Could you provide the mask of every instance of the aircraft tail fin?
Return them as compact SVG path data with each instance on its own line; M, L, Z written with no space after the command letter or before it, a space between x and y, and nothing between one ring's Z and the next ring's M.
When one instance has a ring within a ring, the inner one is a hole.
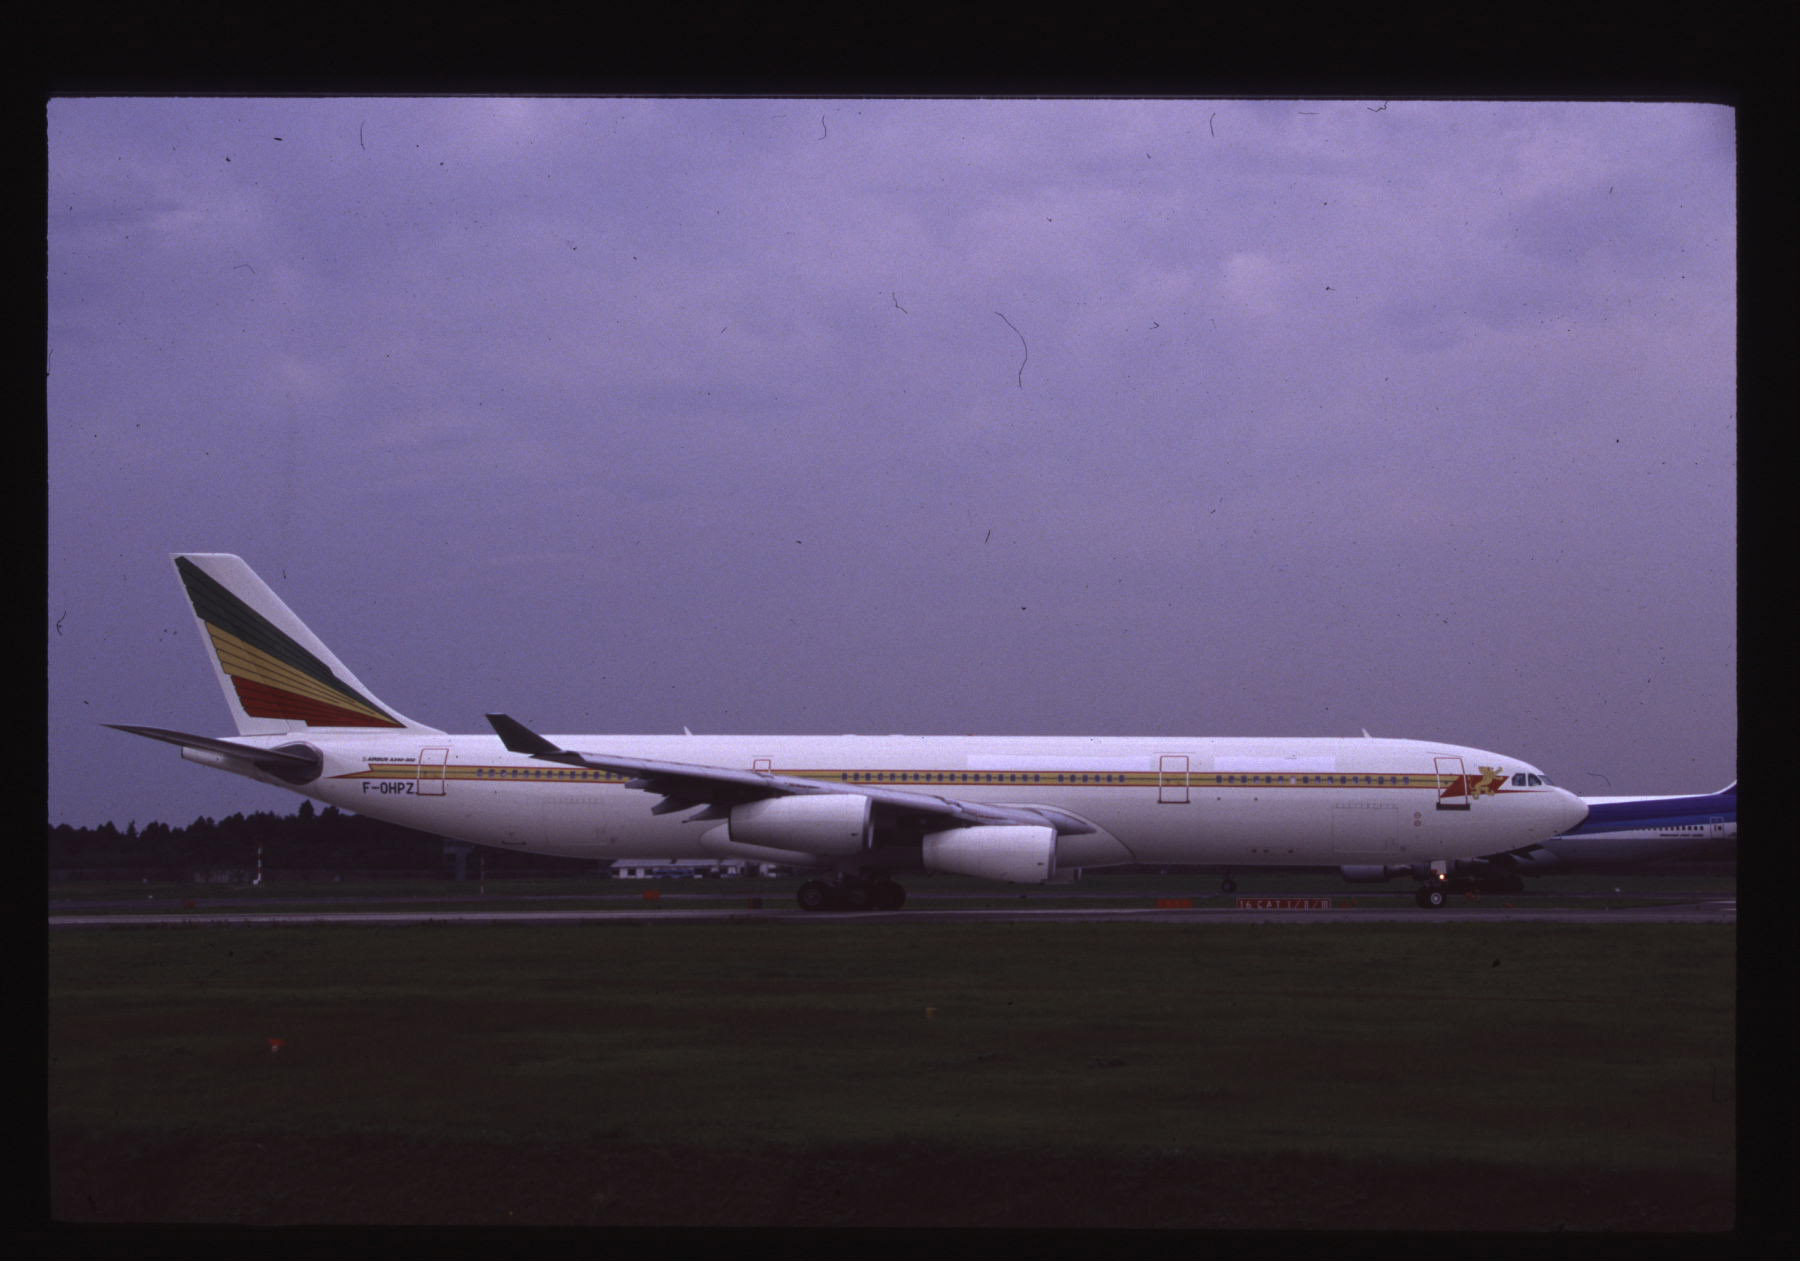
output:
M171 556L191 606L240 736L380 729L406 729L435 733L439 730L410 720L378 700L240 557L227 554L185 553Z

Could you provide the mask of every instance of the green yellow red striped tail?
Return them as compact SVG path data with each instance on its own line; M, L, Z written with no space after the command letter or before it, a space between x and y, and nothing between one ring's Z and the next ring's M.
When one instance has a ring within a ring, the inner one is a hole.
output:
M267 734L311 729L421 728L378 701L240 558L229 554L175 554L173 561L210 651L240 734Z

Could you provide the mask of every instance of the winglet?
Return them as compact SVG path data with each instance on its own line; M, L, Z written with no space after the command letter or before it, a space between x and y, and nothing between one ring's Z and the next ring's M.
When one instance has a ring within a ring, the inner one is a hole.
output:
M544 758L566 755L566 752L505 714L486 714L487 718L509 752Z

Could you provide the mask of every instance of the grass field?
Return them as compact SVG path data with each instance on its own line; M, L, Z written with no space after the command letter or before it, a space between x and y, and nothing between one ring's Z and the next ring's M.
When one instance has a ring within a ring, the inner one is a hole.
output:
M1430 925L888 924L844 923L69 930L49 935L49 1092L54 1216L69 1221L836 1225L1068 1225L1496 1229L1726 1229L1732 1220L1734 932L1723 926L1464 924L1450 934Z

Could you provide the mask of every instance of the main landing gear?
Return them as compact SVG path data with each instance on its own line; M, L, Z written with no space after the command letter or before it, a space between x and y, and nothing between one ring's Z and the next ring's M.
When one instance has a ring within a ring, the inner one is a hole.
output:
M1491 865L1475 869L1475 875L1465 871L1455 871L1443 876L1434 875L1419 886L1415 892L1416 905L1426 909L1438 909L1448 905L1452 894L1515 893L1522 891L1523 881L1516 871Z
M802 884L797 893L797 900L802 909L810 912L832 910L859 911L900 909L906 901L906 892L903 886L886 877L874 879L851 877L835 882L810 880Z

